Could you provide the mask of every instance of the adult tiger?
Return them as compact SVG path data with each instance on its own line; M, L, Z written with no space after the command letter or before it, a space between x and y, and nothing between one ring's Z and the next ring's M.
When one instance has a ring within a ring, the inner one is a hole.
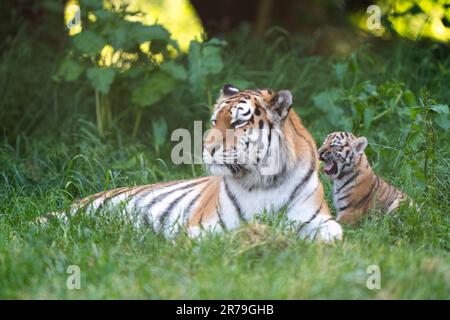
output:
M333 180L333 199L337 212L337 220L344 223L352 224L356 222L366 213L377 206L382 208L389 214L399 207L400 203L407 199L406 195L377 176L372 169L364 152L367 145L367 139L364 137L355 137L351 132L335 132L328 135L321 146L318 151L320 159L325 162L324 172Z
M315 142L292 109L292 96L289 91L255 90L240 91L231 85L225 85L215 105L212 117L212 128L204 139L203 157L208 170L213 176L181 181L129 188L122 188L97 194L82 200L73 209L82 207L89 212L124 203L128 212L137 212L142 219L137 219L152 226L154 230L170 234L180 231L180 227L187 226L189 235L197 236L204 230L214 231L234 229L244 222L250 222L255 214L265 211L271 212L284 209L288 219L294 223L300 237L304 239L316 238L328 242L343 238L342 228L333 218L324 199L323 188L318 177L318 160Z

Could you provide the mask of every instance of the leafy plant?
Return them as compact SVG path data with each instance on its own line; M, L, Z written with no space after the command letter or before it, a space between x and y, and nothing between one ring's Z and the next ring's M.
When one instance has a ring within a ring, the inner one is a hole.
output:
M425 191L431 188L431 192L435 193L437 177L436 176L436 164L438 160L437 147L437 130L443 130L446 136L450 127L449 106L444 104L438 104L431 97L429 92L423 89L420 93L419 105L411 107L410 112L411 123L407 130L403 141L405 148L404 152L409 158L413 159L410 164L414 175L424 187ZM417 154L423 154L423 167L419 166Z
M221 55L221 50L227 43L217 39L213 39L203 44L195 41L192 41L190 45L188 61L189 70L188 81L194 93L198 95L205 88L207 92L208 102L210 106L212 103L211 90L212 76L219 74L223 68L223 63Z
M72 82L85 76L95 93L95 99L97 123L98 130L101 136L105 135L105 130L112 124L113 118L111 105L115 95L112 88L125 94L128 98L127 108L136 113L133 135L137 134L143 109L148 108L162 101L165 96L175 89L177 83L186 80L186 72L183 65L175 57L180 53L177 43L171 39L170 34L163 26L157 24L148 26L128 19L129 16L137 13L128 12L125 6L106 8L97 1L81 0L80 5L83 30L71 38L70 45L66 57L62 62L54 76L54 80ZM141 46L148 43L148 51Z

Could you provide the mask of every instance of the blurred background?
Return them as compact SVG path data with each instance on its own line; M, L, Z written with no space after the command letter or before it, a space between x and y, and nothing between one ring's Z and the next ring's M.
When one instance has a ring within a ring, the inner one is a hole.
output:
M164 179L170 164L170 131L179 127L192 129L194 120L204 120L207 127L211 107L223 83L231 83L242 89L257 88L290 89L294 95L294 106L319 143L332 130L351 130L377 142L368 151L373 157L385 159L378 164L389 173L403 163L405 177L414 176L425 187L428 173L423 169L425 160L433 153L428 148L431 135L446 142L450 75L449 61L450 21L450 3L445 0L371 0L298 1L276 0L217 1L185 0L94 0L44 1L16 0L3 3L0 24L0 120L3 144L12 148L17 156L23 155L25 170L19 179L13 168L10 179L38 184L46 177L46 168L33 154L44 154L67 160L79 153L92 157L105 166L106 174L135 182ZM70 195L82 194L82 183L72 181ZM201 168L185 168L189 175L201 174ZM7 168L12 159L7 151L2 163ZM131 168L136 168L139 179L133 178ZM389 148L405 146L393 153ZM65 164L56 160L55 169ZM60 186L68 182L61 178ZM163 166L154 159L162 159Z

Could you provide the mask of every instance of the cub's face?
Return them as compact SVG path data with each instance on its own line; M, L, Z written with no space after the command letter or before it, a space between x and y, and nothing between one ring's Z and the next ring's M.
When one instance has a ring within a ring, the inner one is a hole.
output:
M240 91L232 85L225 85L221 91L221 95L215 105L211 120L212 128L208 131L204 140L203 159L210 173L214 175L230 175L239 176L249 172L258 172L260 166L270 155L269 151L271 144L273 129L278 128L288 113L292 103L292 94L288 91L274 92L270 90L250 90Z
M354 167L359 161L367 145L367 139L363 137L356 138L351 132L335 132L328 135L321 146L318 151L320 160L326 162L323 171L333 179L342 177L346 173L352 171Z

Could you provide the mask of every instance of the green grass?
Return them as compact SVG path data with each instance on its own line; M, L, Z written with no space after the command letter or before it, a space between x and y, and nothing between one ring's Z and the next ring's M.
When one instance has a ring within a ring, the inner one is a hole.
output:
M2 175L0 238L0 298L152 298L274 298L278 299L317 298L376 298L447 299L450 292L448 245L448 206L432 202L426 203L420 214L404 208L396 216L368 219L358 227L346 229L344 242L331 246L307 243L297 240L295 235L269 219L270 228L255 235L250 226L222 236L208 238L200 242L193 242L182 236L174 242L165 240L144 229L135 230L122 218L105 219L104 215L96 218L78 216L67 226L55 221L45 226L37 226L32 222L39 214L68 205L73 193L85 195L116 185L131 185L193 176L189 168L173 174L174 166L167 168L159 161L153 161L124 170L110 170L117 158L133 155L144 146L123 147L119 152L85 137L84 141L74 147L42 141L30 146L25 155L13 148L2 146L0 158L2 167L7 169ZM366 289L367 267L375 264L381 267L381 290ZM68 265L79 265L82 274L80 290L67 290Z
M194 242L181 235L176 241L165 240L145 229L133 229L126 220L110 213L112 218L77 216L67 225L54 221L40 227L33 222L41 214L66 207L75 199L106 189L193 177L204 174L200 166L176 166L170 163L170 143L164 145L159 159L149 137L152 113L143 114L141 135L132 141L130 126L117 124L104 139L99 138L94 123L92 94L84 89L58 88L54 96L42 94L38 128L4 140L0 146L0 298L24 299L65 298L138 298L161 299L185 298L338 299L448 299L450 295L449 222L450 194L448 133L436 127L436 145L433 154L435 172L432 178L424 179L425 146L429 143L425 124L411 125L408 104L401 99L396 108L386 112L368 128L352 124L359 115L349 109L361 102L374 109L375 116L387 110L385 104L393 95L380 89L379 99L369 100L360 89L368 83L376 86L385 85L394 92L397 84L403 83L402 91L411 90L418 101L420 88L427 88L437 103L448 103L450 96L448 89L450 58L440 57L432 47L402 44L376 50L372 47L362 48L353 57L311 57L300 40L264 42L237 35L230 37L224 72L214 80L213 88L234 79L251 86L291 89L294 94L296 110L319 143L331 131L349 128L367 136L371 145L368 151L373 167L383 177L411 195L422 207L420 213L404 207L395 215L366 219L359 226L345 229L345 240L332 246L301 241L277 219L267 219L267 228L246 226L236 231ZM155 108L156 115L165 115L171 129L181 124L190 129L193 119L207 119L206 93L201 101L193 100L187 87L181 88L164 102L173 108L170 114ZM343 109L338 122L329 122L314 103L314 96L335 87L341 96L329 110ZM81 290L68 290L66 286L68 265L78 265L81 271ZM366 286L369 265L378 265L381 270L381 290L369 290ZM346 62L351 70L340 81L335 66ZM322 176L329 202L331 184ZM3 104L12 108L16 102L12 99ZM31 97L38 86L29 86ZM415 130L411 138L404 140L410 130ZM167 115L185 112L174 119ZM50 60L46 60L48 69L52 69ZM63 106L74 107L72 112ZM18 130L26 125L21 121Z

